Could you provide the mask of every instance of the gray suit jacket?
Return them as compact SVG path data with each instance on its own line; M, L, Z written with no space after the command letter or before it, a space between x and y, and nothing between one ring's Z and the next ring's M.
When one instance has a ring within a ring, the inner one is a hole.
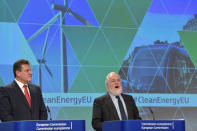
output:
M118 114L111 98L109 94L105 94L105 95L95 99L94 102L93 107L92 124L93 128L97 131L102 131L102 125L104 121L111 121L120 120ZM139 113L133 98L132 96L124 94L121 94L123 98L127 109L128 115L128 119L131 120L142 119L139 117Z
M30 91L31 103L32 109L30 108L28 103L23 93L18 85L14 80L12 83L2 87L0 87L0 118L3 122L10 121L30 120L47 120L47 111L43 101L43 99L41 91L39 87L33 84L28 83L29 93Z

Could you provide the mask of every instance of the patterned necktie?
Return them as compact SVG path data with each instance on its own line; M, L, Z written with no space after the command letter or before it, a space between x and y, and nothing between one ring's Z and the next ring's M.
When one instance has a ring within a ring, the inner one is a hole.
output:
M24 92L25 96L30 108L31 108L31 101L30 96L27 89L27 85L22 86L24 87Z
M118 98L118 103L121 116L122 120L127 120L127 117L122 103L119 96L116 96L117 100Z

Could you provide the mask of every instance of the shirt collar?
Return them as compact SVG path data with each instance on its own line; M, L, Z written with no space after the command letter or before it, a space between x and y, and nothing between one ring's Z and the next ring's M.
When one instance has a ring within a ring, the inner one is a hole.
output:
M108 92L111 98L116 98L116 96L109 92ZM120 95L117 95L121 97L121 93Z
M20 88L23 88L23 86L26 85L15 79L16 82ZM26 83L27 84L27 83Z

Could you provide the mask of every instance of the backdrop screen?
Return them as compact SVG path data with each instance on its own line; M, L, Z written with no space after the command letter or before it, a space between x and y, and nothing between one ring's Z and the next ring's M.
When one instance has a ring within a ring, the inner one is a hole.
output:
M13 63L19 59L26 59L30 61L33 74L32 83L39 85L42 89L45 104L50 107L52 114L52 118L58 120L86 120L86 131L92 131L91 122L93 100L106 92L105 82L105 78L108 73L113 71L119 73L121 77L123 92L133 96L139 109L141 117L146 120L153 119L153 115L150 110L153 110L156 120L186 119L186 131L193 131L197 130L195 120L197 112L197 57L196 53L197 47L197 0L66 0L0 0L0 86L10 83L14 78L12 68Z

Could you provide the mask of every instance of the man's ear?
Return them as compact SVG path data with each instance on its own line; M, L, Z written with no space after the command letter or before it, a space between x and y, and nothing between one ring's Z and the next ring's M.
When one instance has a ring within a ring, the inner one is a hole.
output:
M20 76L20 71L18 70L16 70L16 76Z
M108 89L109 84L107 81L106 86Z
M109 86L110 85L106 84L106 88L109 93Z

